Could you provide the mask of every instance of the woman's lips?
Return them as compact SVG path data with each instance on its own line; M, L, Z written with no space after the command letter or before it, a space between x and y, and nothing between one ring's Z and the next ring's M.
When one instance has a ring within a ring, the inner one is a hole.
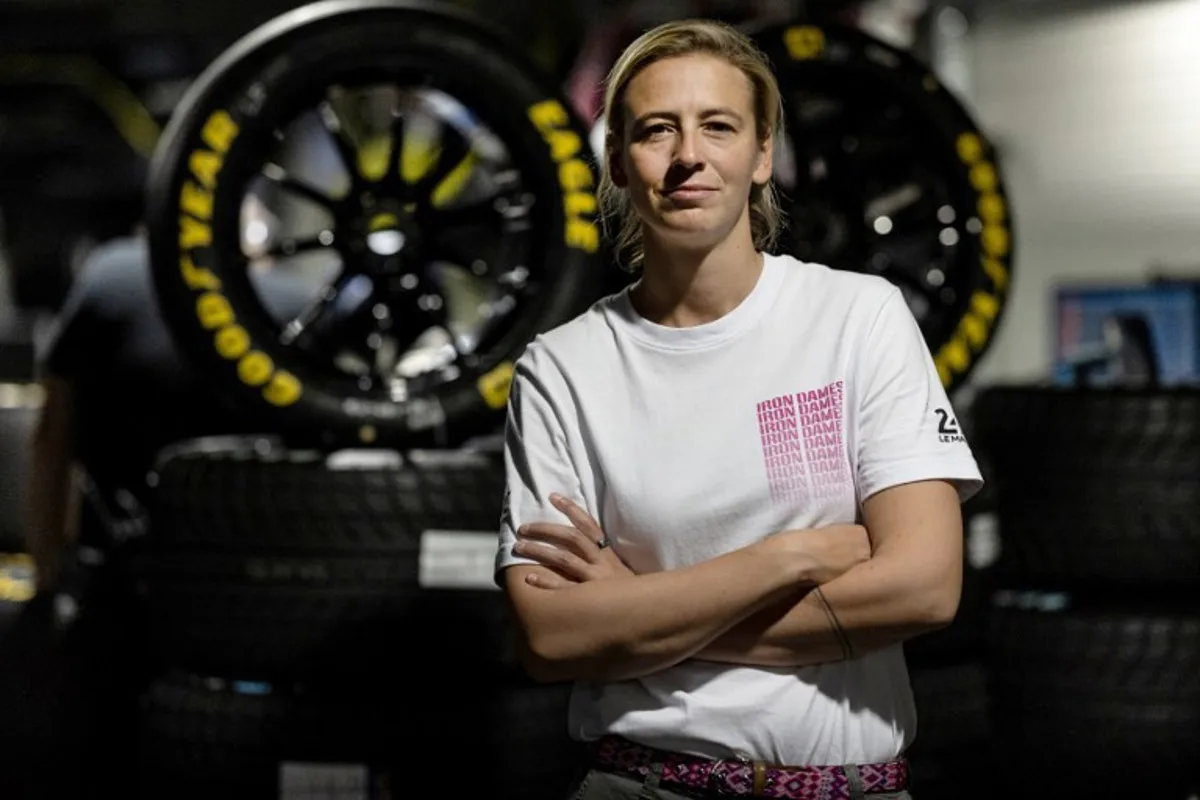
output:
M710 195L716 191L714 187L700 186L682 186L664 192L665 196L678 200L693 199L698 199Z

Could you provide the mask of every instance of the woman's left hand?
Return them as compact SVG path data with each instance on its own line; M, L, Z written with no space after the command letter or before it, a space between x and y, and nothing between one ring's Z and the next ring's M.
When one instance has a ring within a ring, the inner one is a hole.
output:
M576 504L561 495L553 494L550 498L552 504L569 518L571 526L552 523L528 523L517 530L518 541L514 548L514 554L536 561L554 572L556 576L528 575L527 582L540 588L557 589L578 583L615 577L635 575L614 551L607 537L595 519Z

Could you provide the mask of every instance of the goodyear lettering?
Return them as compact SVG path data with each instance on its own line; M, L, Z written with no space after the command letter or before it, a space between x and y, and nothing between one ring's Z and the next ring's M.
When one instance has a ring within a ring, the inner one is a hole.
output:
M567 190L571 192L585 191L591 188L593 179L592 173L586 164L576 159L561 164L559 168L559 176L560 184Z
M189 171L202 186L211 191L216 187L217 176L223 164L223 158L216 153L208 151L195 151L189 158Z
M197 267L188 254L184 253L181 258L181 273L188 288L194 290L218 290L222 287L220 280L209 269Z
M198 298L196 304L197 317L205 328L210 330L222 328L232 323L235 318L233 310L229 302L225 296L216 292L208 292Z
M180 216L180 248L185 251L209 247L212 243L211 226L187 216Z
M238 361L238 374L243 382L251 386L261 386L269 380L274 371L274 364L268 356L260 351L252 351Z
M494 409L503 408L507 402L514 373L514 365L506 360L481 377L477 381L477 389L487 405Z
M181 210L195 218L206 221L211 220L213 209L213 196L210 192L190 182L185 182L181 192L180 202Z
M961 161L968 165L976 163L982 158L983 152L983 144L981 139L978 135L971 133L964 133L957 138L956 145L957 152Z
M965 338L973 350L979 350L987 341L989 330L989 325L987 320L973 313L969 313L963 318L962 330Z
M982 261L985 272L989 277L998 291L1002 292L1007 288L1008 276L1008 271L1004 264L998 260L990 258L986 258Z
M263 391L264 398L270 403L276 406L283 407L290 405L298 399L302 392L302 388L298 379L288 371L279 370L273 375Z
M943 385L949 385L955 376L969 369L975 357L988 343L1002 304L1000 297L1008 289L1009 273L1005 259L1011 251L1011 235L1008 228L1006 203L998 191L998 178L995 166L987 159L983 139L976 133L968 132L960 135L956 142L956 152L962 162L969 170L969 182L978 193L977 208L983 227L980 234L981 266L991 284L990 290L979 290L972 295L969 307L949 339L934 356L934 362Z
M972 166L970 173L970 181L973 187L981 193L986 193L993 192L997 185L997 179L995 168L990 163L982 162Z
M202 141L214 152L222 155L227 154L239 133L239 128L227 111L217 109L209 118L202 129L201 136Z
M977 291L972 297L972 308L975 313L987 319L988 322L994 322L999 313L1000 305L996 297L981 291Z
M217 110L206 121L199 135L203 146L189 154L186 161L189 172L181 187L178 199L179 216L180 274L186 287L197 293L195 311L199 323L207 330L212 331L214 348L221 357L236 364L236 374L245 385L261 389L263 398L272 405L283 407L296 403L302 393L302 386L296 376L277 368L270 356L255 348L248 332L238 322L233 307L222 291L222 281L204 264L211 256L214 197L226 156L239 134L239 127L227 111Z
M984 251L992 257L1000 257L1007 256L1009 252L1009 234L1006 227L997 224L985 226L981 235Z
M599 249L600 233L594 218L598 205L595 195L593 173L579 156L583 146L582 139L568 127L570 118L566 109L557 100L547 99L529 108L528 115L548 145L552 159L558 164L558 175L564 198L563 203L566 219L564 236L567 246L593 254Z
M986 223L999 223L1003 222L1006 212L1006 205L1002 197L994 193L985 193L979 198L978 205L978 211L981 218Z
M807 25L790 27L784 32L784 40L785 46L791 58L795 60L810 60L819 57L825 51L825 36L822 30L814 26Z
M584 215L596 213L597 208L597 200L594 195L581 192L572 192L567 194L564 201L564 205L569 216L579 217Z
M572 131L549 129L543 132L544 137L550 146L552 157L556 163L560 164L571 159L581 149L582 141L580 137Z
M249 352L251 344L248 333L239 325L231 324L221 329L215 336L215 342L218 353L227 360L237 360Z

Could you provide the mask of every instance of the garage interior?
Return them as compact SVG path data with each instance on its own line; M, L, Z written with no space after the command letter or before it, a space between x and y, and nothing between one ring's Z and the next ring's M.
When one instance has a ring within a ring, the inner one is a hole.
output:
M650 25L704 15L743 25L770 51L784 92L789 135L776 152L789 225L780 249L802 259L889 278L905 293L954 407L944 435L967 437L988 484L963 507L964 589L954 624L904 644L920 725L910 751L914 798L1200 798L1200 150L1199 0L638 0L396 2L381 25L359 23L355 11L389 0L335 0L291 40L312 8L296 3L5 0L0 23L0 797L409 798L417 762L427 794L534 800L565 798L581 752L565 726L570 685L534 682L520 669L493 569L504 489L503 428L512 361L530 339L628 283L610 251L586 240L595 207L573 201L603 167L596 127L600 82L620 49ZM51 588L39 591L29 530L48 520L71 532ZM55 434L48 380L70 372L94 403L65 410L78 427ZM29 488L55 458L75 459L69 505L49 505ZM391 79L327 93L332 82L382 66ZM106 305L80 307L90 287L106 287ZM540 102L557 103L549 118L526 112ZM370 301L385 285L402 300ZM347 137L328 136L331 112Z

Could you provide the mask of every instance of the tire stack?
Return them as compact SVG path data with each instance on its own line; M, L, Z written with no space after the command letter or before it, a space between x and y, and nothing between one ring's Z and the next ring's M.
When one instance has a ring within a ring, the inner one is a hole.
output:
M568 685L535 685L523 677L511 648L505 601L492 580L503 475L498 451L468 449L401 453L382 449L323 453L290 449L269 438L242 437L192 441L165 452L154 474L153 533L141 544L136 567L146 590L155 654L164 676L144 696L141 751L143 786L207 796L277 797L289 782L345 781L371 788L372 796L404 796L407 772L450 776L469 768L474 786L497 798L559 797L569 781L574 752L565 724Z
M998 789L1025 797L1150 797L1183 800L1200 790L1196 766L1200 748L1200 514L1200 393L1190 390L1104 390L997 387L982 393L976 402L977 444L993 465L1001 541L989 635L992 706L1003 769L994 775Z
M150 478L149 533L135 544L134 568L144 595L158 677L141 699L140 786L146 796L387 798L458 794L508 800L558 800L578 766L566 724L569 684L535 685L516 667L503 595L492 580L505 481L500 448L492 437L502 425L513 364L533 336L576 315L596 299L599 232L586 130L569 112L556 86L465 11L399 0L330 0L286 12L233 43L191 86L161 138L148 181L147 223L158 304L181 354L245 411L255 435L185 441L163 452Z

